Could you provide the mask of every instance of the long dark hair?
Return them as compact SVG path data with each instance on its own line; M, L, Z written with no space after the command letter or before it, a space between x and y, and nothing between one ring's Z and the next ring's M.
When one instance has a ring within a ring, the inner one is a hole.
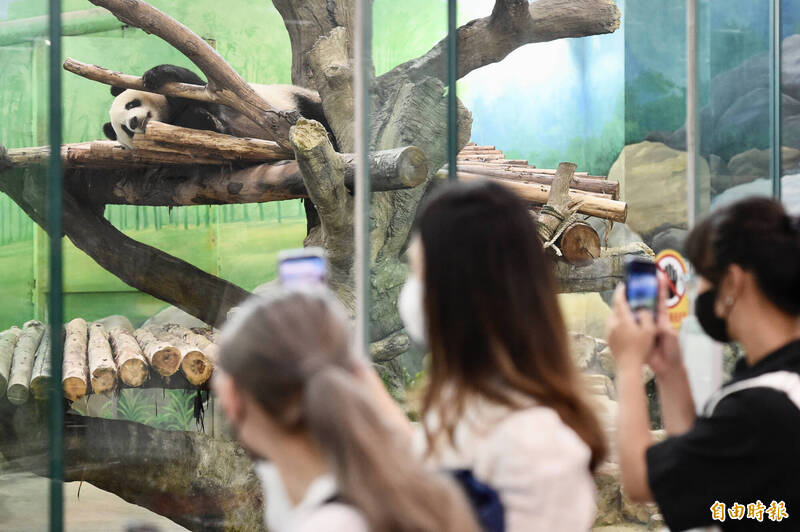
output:
M522 407L517 399L521 394L554 409L564 423L577 433L592 451L591 468L595 468L606 454L606 443L600 424L583 396L581 379L570 356L565 326L557 301L552 262L545 254L532 217L526 205L502 185L486 181L444 185L432 195L418 215L415 228L422 241L424 262L425 308L431 353L430 382L423 399L423 411L435 408L441 419L440 427L428 436L431 446L442 435L451 438L468 396L479 396L516 408Z
M350 326L344 309L327 290L277 289L265 298L257 296L248 301L223 330L219 367L231 376L237 387L249 393L278 425L288 432L306 432L323 453L330 471L336 478L339 498L361 511L373 531L402 532L477 532L472 510L457 487L447 479L426 471L419 460L411 456L407 442L399 440L371 403L367 392L354 375L356 360L351 344Z
M699 274L715 285L719 285L726 273L729 266L735 264L754 274L759 287L769 301L781 310L791 315L800 315L800 221L787 213L780 202L764 197L756 197L742 200L715 210L698 223L690 234L687 243L687 256Z

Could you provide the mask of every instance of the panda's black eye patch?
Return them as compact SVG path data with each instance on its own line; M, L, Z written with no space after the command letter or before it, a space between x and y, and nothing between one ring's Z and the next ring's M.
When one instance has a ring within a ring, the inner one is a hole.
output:
M132 138L133 138L134 133L125 125L121 125L121 128L125 134Z
M138 107L141 105L141 101L139 99L135 99L125 104L125 109L128 110Z

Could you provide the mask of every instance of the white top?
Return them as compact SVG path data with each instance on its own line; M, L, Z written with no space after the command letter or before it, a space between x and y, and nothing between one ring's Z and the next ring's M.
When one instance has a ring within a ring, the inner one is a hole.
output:
M326 502L336 494L336 483L334 477L328 474L316 478L309 486L301 502L295 506L291 503L278 470L274 465L268 462L258 462L255 466L255 472L261 481L265 498L265 527L272 532L318 532L322 530L332 532L369 532L367 523L358 510L349 505L336 502Z
M455 445L439 441L429 461L436 469L470 469L476 478L496 490L504 506L506 532L518 532L538 530L579 531L584 532L591 529L596 513L595 484L589 469L591 451L575 432L563 423L553 408L535 405L524 409L516 410L480 399L472 399L467 404L464 415L456 427L454 435ZM424 451L426 444L423 431L419 430L415 444L418 451ZM438 424L438 416L428 415L425 421L431 428Z

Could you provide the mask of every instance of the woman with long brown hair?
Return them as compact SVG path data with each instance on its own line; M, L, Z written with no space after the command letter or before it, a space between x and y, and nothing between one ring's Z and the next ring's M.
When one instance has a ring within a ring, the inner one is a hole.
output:
M433 194L418 216L409 250L411 274L400 296L399 309L408 333L431 351L427 384L422 403L426 458L438 468L471 470L477 480L496 490L504 508L506 530L589 530L595 515L593 471L606 453L605 441L598 421L583 395L582 382L570 356L565 325L559 309L551 260L546 256L528 207L504 186L490 182L447 184Z
M370 395L355 375L363 374L367 361L353 352L348 317L337 300L324 288L279 288L266 297L253 297L224 328L214 388L242 446L261 460L256 469L265 487L267 529L274 532L478 532L471 508L457 486L448 479L428 472L410 453L408 441L404 441L384 422L384 416L370 404Z

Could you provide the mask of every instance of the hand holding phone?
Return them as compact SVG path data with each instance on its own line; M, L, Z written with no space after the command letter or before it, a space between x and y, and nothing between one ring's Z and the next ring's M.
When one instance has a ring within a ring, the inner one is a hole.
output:
M327 280L327 266L324 249L316 247L280 251L278 255L278 276L282 284L286 285L301 284L308 285L325 284Z
M657 268L654 262L638 258L630 259L626 262L626 277L625 281L626 297L629 307L634 313L640 310L650 310L655 317L658 307L659 285L657 274Z

